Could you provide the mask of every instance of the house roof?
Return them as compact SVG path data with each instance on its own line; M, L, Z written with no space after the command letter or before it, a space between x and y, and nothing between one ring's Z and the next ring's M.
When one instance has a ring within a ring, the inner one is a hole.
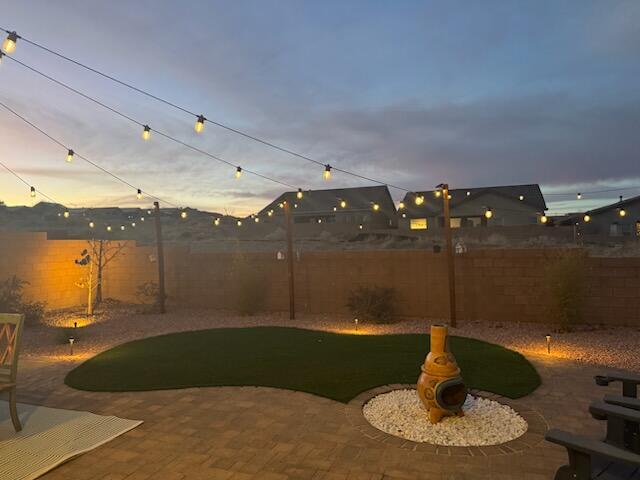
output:
M632 197L601 207L585 212L591 216L606 212L610 210L619 208L624 207L636 202L640 202L640 195L638 196Z
M449 194L451 195L450 206L453 209L458 206L475 200L487 194L493 194L517 201L521 201L522 203L531 207L537 211L544 212L547 208L543 195L538 184L528 184L526 185L514 185L470 188L450 189ZM436 196L436 190L427 190L429 191L413 192L407 193L403 200L406 210L409 215L437 215L442 212L443 204L442 199ZM417 196L424 196L424 203L421 205L416 205L415 200Z
M382 212L392 215L396 213L395 206L386 185L336 189L303 191L303 199L297 199L296 192L291 191L283 193L258 213L262 214L272 210L277 214L280 210L277 205L285 200L292 201L298 205L295 211L295 215L306 214L313 214L333 212L335 207L343 211L360 211L371 210L373 202L379 204ZM340 209L340 203L343 199L346 203L346 208Z

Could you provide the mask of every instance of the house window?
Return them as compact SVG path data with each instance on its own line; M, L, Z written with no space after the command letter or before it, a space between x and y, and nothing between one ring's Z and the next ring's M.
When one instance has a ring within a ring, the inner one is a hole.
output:
M621 235L621 231L620 226L618 223L614 223L610 224L610 236L617 236Z
M428 223L426 218L412 218L414 219L410 219L410 229L413 230L424 230L428 228Z
M450 227L453 228L460 228L462 225L461 218L450 218Z

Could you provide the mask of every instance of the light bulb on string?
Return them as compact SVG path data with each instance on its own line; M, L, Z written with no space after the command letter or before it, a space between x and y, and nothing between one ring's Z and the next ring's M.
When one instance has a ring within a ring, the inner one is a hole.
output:
M75 153L73 149L69 149L68 152L66 159L67 163L72 163L73 161L74 155Z
M143 222L145 221L145 217L140 217L140 221Z
M254 222L257 223L259 223L260 220L258 216L255 216L254 218Z
M303 197L303 193L301 188L298 188L298 190L296 196L298 199L302 199Z
M215 218L213 221L214 226L219 226L220 224L220 218Z
M186 210L182 210L180 213L180 217L183 219L186 219L188 215L187 211Z
M125 230L125 225L123 224L120 225L120 230L123 231Z
M136 227L136 223L135 222L131 222L131 227L135 228Z
M540 216L540 221L542 224L546 224L548 221L548 217L544 214Z
M112 231L112 227L111 225L107 225L106 228L107 231L110 232Z
M236 223L238 227L242 226L242 222L239 218Z
M30 196L31 198L35 198L36 196L36 191L35 187L31 186L30 189Z
M334 212L337 211L337 207L335 206L333 206L333 210Z
M273 214L274 213L273 210L269 210L267 213L267 214L270 218Z
M143 194L141 189L137 189L136 197L139 201L140 200L143 198Z
M90 222L88 224L89 228L93 229L95 227L95 223L93 221L89 221Z
M417 206L422 205L424 202L424 196L422 195L416 195L414 201Z
M21 38L17 35L16 31L13 31L8 33L8 35L2 44L2 50L7 53L12 53L15 51L18 38Z
M238 179L240 179L242 175L242 168L239 166L237 166L235 174L235 178Z
M328 164L326 164L325 167L323 174L324 181L325 180L330 180L331 176L331 171L332 167Z
M342 199L340 202L340 206L341 208L345 208L347 207L347 203L346 200Z
M519 195L519 200L522 201L523 201L525 197L523 196L525 195Z
M373 203L372 205L372 209L377 212L378 210L379 212L380 207L381 206L377 203Z
M578 192L576 196L577 200L578 200L582 199L582 195L579 191L579 194Z
M485 218L487 219L491 219L493 215L493 213L490 207L488 207L484 214Z
M148 125L144 125L142 134L142 138L143 140L148 141L150 138L151 134L151 130L149 126Z
M586 223L590 222L591 218L589 214L585 214L583 218L584 222Z
M469 192L468 190L466 193L467 196L470 196L471 194L470 190Z
M398 206L398 209L401 210L405 208L405 205L403 201L401 201Z
M620 208L618 212L620 217L622 217L626 216L626 210L624 208Z
M435 192L434 193L436 198L440 198L440 197L442 194L441 190L435 190Z
M65 211L63 213L64 218L68 218L70 217L70 213L68 209L65 209Z
M196 133L200 133L204 130L205 122L206 118L202 115L199 115L194 126L194 129Z

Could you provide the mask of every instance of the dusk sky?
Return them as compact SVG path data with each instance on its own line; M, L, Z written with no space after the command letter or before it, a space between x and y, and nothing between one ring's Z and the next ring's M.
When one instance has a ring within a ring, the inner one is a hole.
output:
M640 193L640 1L624 1L326 1L99 1L1 0L0 26L213 119L324 162L412 190L426 190L444 181L457 188L510 184L540 183L545 194L629 187L626 191L589 196L577 203L574 196L546 196L551 213L584 210ZM6 58L0 66L0 100L82 154L133 184L180 205L239 215L256 212L285 188L249 175L234 180L234 169L155 136L143 143L140 128L33 73ZM330 182L322 181L322 168L208 124L200 136L193 131L194 118L129 90L19 41L14 57L89 94L131 116L231 162L306 189L367 185L371 183L336 172ZM65 162L66 152L0 108L0 159L46 194L70 206L137 206L135 192L78 159L72 165ZM0 199L9 204L32 204L25 186L0 169ZM397 200L404 192L391 190Z

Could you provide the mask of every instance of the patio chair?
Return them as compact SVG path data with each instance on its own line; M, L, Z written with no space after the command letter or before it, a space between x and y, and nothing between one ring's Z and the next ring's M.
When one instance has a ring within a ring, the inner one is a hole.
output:
M16 381L20 339L24 322L24 316L20 314L8 314L0 313L0 393L8 392L9 396L9 404L10 414L15 431L18 432L22 430L16 407Z

